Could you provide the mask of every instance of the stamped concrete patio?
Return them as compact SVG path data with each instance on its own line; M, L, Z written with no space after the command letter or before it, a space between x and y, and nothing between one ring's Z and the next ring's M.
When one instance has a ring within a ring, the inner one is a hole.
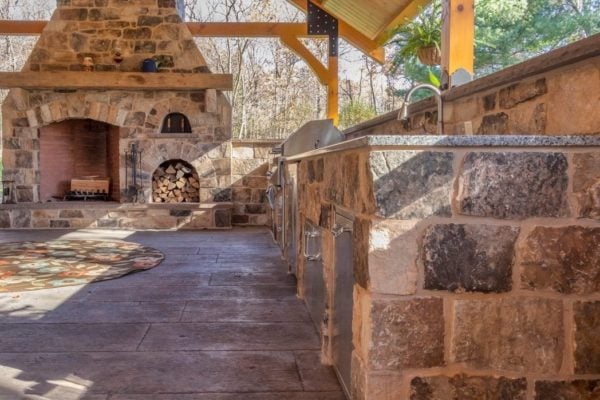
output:
M295 295L295 280L287 274L278 249L266 229L238 229L233 231L195 232L64 231L1 231L0 241L92 238L97 239L122 239L156 247L165 253L166 259L158 268L115 280L81 286L0 295L0 399L186 400L199 399L230 400L234 399L339 400L344 398L334 372L319 362L319 339L303 304Z

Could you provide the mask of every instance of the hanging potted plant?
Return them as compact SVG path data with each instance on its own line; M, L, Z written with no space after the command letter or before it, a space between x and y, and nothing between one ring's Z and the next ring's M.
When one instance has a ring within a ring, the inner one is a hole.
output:
M422 64L430 66L439 65L441 62L441 4L435 1L431 6L425 9L421 8L419 14L414 20L404 23L394 30L394 40L390 41L401 48L396 55L396 63L402 59L417 58Z

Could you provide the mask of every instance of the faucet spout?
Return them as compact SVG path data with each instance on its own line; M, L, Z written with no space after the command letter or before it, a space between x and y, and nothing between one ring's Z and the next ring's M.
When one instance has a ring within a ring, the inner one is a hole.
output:
M437 106L437 134L442 136L443 132L443 106L441 92L438 88L430 84L418 84L410 89L406 95L402 106L398 115L398 120L407 121L409 117L408 108L412 97L415 92L420 89L427 89L433 92L436 100Z

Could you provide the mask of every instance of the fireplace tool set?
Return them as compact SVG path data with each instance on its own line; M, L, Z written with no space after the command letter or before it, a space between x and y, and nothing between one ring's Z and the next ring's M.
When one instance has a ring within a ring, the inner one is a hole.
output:
M125 172L126 179L127 197L136 203L145 203L143 181L141 174L142 170L142 156L143 150L139 150L136 143L132 143L129 150L125 152L126 164L125 162L126 174Z

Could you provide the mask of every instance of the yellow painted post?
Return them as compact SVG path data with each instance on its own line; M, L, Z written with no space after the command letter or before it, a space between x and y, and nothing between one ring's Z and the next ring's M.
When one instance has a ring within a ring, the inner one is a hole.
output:
M332 119L335 126L337 127L339 123L339 96L338 89L339 81L338 77L339 75L339 70L338 57L329 56L328 69L329 77L327 85L328 98L327 99L327 118Z
M443 0L442 25L442 83L444 87L449 88L458 84L465 83L473 77L474 69L474 0Z

